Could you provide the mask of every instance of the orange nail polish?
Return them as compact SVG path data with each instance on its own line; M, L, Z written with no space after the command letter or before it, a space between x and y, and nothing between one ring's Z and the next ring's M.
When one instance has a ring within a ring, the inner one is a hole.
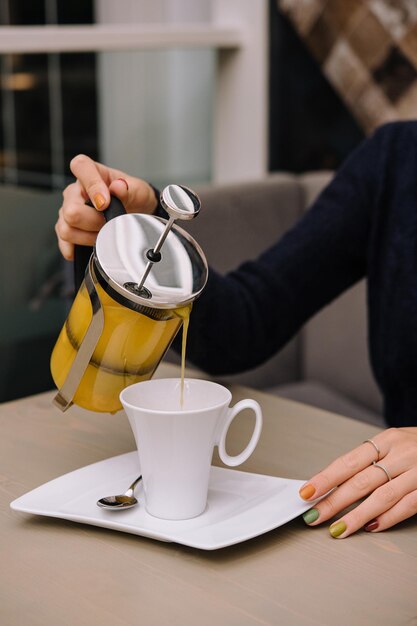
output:
M96 209L100 210L103 206L105 204L105 200L101 193L99 193L94 196L94 204L96 208Z
M309 499L314 495L316 491L315 487L311 484L307 484L301 488L299 492L300 497L305 500Z

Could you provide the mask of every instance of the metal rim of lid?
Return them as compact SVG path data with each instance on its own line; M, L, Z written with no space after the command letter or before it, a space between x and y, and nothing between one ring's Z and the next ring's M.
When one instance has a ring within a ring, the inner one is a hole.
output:
M96 247L94 247L94 264L97 271L97 279L106 292L119 302L124 305L135 310L146 309L173 309L188 305L196 299L202 292L207 282L208 276L208 264L206 258L202 249L193 237L185 230L174 224L172 227L172 232L177 233L193 246L196 252L201 259L204 272L204 277L201 287L187 298L176 302L164 303L153 301L135 294L124 287L111 278L101 265L96 253ZM167 220L158 216L151 216L163 224L167 224ZM121 219L125 216L120 216L114 219ZM112 219L105 227L112 223Z

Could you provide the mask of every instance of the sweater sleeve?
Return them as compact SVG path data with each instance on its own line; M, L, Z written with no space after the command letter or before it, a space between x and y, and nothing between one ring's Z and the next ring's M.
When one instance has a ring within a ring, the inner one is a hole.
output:
M194 305L191 316L187 346L187 357L192 363L213 375L237 373L252 368L265 361L286 344L309 318L349 287L367 274L367 256L371 217L377 179L377 164L385 127L381 127L373 136L363 142L352 154L303 218L274 245L255 260L244 263L238 269L223 276L211 270L206 288Z

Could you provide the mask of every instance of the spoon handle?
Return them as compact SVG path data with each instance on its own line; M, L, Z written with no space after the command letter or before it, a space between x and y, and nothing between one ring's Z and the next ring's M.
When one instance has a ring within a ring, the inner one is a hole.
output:
M142 475L139 475L139 477L135 479L135 480L130 486L126 492L125 495L129 497L133 496L134 491L137 484L141 481L142 477Z

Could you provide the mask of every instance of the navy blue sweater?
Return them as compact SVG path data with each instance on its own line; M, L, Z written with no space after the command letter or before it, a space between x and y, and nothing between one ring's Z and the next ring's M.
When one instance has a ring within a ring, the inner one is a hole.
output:
M370 361L375 377L384 397L384 413L388 425L417 425L417 122L399 122L381 127L352 154L306 215L272 247L255 260L242 265L224 277L211 270L206 288L194 307L190 324L187 353L190 361L214 375L240 372L260 364L281 348L311 316L363 277L367 276Z

